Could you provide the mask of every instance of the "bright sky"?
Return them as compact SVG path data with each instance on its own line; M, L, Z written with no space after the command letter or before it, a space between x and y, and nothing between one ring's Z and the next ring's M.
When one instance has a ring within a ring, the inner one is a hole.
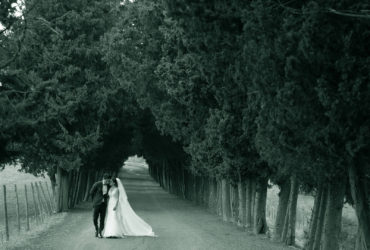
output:
M11 6L16 8L15 16L18 17L22 16L22 11L23 11L25 7L24 0L17 0L17 3ZM0 30L3 30L5 28L0 21Z
M17 0L17 3L13 5L16 9L15 16L18 17L22 16L22 11L23 11L25 7L24 2L24 0ZM0 23L0 31L1 31L5 28L1 22ZM2 83L0 80L0 87L2 87Z

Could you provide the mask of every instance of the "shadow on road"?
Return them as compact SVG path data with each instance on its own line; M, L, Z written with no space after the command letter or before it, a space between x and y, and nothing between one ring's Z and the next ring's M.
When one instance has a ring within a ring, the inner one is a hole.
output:
M136 166L126 166L120 171L119 175L126 189L129 201L132 207L138 215L151 225L158 238L146 237L129 237L122 239L98 239L94 237L94 229L92 221L92 212L91 203L80 204L77 208L72 210L61 224L52 227L47 231L29 240L21 246L11 249L36 249L77 250L126 249L149 250L217 250L229 249L242 250L284 250L289 248L258 237L252 236L232 225L221 221L219 217L209 213L206 209L195 205L188 201L182 200L164 191L149 175L147 167L134 165Z

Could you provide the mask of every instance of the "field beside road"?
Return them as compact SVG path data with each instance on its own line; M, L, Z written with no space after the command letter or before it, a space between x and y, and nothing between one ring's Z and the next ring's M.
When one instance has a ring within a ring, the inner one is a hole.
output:
M311 195L299 194L297 204L296 227L296 243L298 246L303 247L305 240L306 235L309 229L309 222L313 207L314 201L314 197ZM343 208L342 221L341 244L342 249L346 250L350 250L355 249L355 243L357 232L357 228L358 224L357 219L354 208L348 204L345 204ZM268 225L270 229L273 229L275 221L278 204L279 195L278 197L279 190L278 186L274 185L268 189L267 197L266 212Z
M4 196L4 184L6 187L6 200L10 239L11 241L19 236L17 214L17 198L15 190L15 184L17 187L20 221L21 227L21 232L26 232L26 207L25 186L27 186L29 217L30 223L30 227L33 231L40 228L41 224L45 224L49 223L46 215L42 213L43 221L39 220L36 215L35 204L32 193L31 183L33 184L38 183L40 198L43 198L40 186L41 184L46 197L52 195L49 177L37 177L31 174L20 172L20 166L11 165L7 165L4 169L0 171L0 238L0 245L5 242L5 229ZM35 195L36 205L39 206L39 202L35 185ZM47 190L46 185L48 186L49 194Z
M125 186L130 203L137 214L151 225L158 237L127 237L123 239L99 239L94 237L94 228L92 222L92 211L90 203L81 204L77 209L73 209L61 223L51 227L37 237L17 246L8 249L10 250L38 249L59 250L90 250L113 249L164 250L262 250L287 250L292 248L273 242L263 236L255 236L239 229L230 223L224 223L215 215L211 214L204 208L197 206L191 202L179 199L174 195L169 194L150 178L145 167L134 167L130 165L121 172L119 176Z

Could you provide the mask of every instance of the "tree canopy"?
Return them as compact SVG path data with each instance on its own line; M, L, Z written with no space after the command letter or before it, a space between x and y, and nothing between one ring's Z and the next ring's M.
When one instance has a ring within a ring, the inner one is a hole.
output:
M184 166L197 176L226 180L234 185L248 179L259 180L259 192L267 187L268 179L282 187L288 179L296 189L299 185L319 193L328 191L328 207L335 206L346 195L356 208L364 236L369 232L370 216L369 202L370 100L370 81L369 18L366 14L370 7L368 1L307 1L283 3L275 0L229 1L139 0L135 1L97 0L91 1L25 0L22 17L15 17L16 1L11 0L0 3L0 21L3 26L0 36L0 117L0 163L19 161L25 170L37 174L55 168L67 170L86 169L118 169L130 154L144 155L153 166L165 163L176 169ZM328 232L324 237L325 250L336 244ZM329 221L337 214L325 219L327 225L336 225Z

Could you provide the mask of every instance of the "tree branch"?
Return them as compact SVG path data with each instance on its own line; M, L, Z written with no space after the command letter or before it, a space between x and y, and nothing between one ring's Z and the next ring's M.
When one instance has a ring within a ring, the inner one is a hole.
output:
M21 45L25 37L27 27L27 23L26 19L24 19L24 23L25 23L22 33L21 37L20 38L17 42L17 50L13 56L7 61L1 65L0 63L0 69L2 69L10 65L17 57L18 56L21 49Z
M341 16L345 16L349 17L358 18L370 19L370 15L368 14L363 14L351 13L338 11L331 8L329 8L328 11L329 12L333 14L339 15Z

